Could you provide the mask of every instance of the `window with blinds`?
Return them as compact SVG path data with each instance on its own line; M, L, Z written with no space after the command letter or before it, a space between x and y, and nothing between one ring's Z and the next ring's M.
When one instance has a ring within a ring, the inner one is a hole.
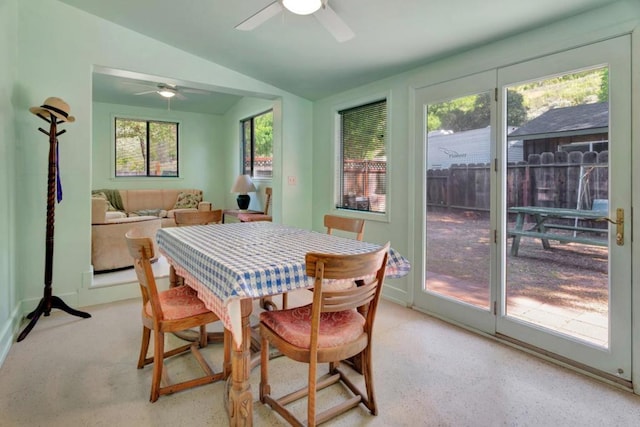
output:
M255 178L272 178L273 144L273 110L269 111L241 120L241 131L243 162L242 167L243 173Z
M340 187L339 196L336 207L342 209L386 213L386 190L387 186L386 161L387 103L385 99L363 105L339 111L340 123L340 164L338 168Z
M178 123L172 122L155 121L121 118L115 118L115 177L179 177L178 162Z

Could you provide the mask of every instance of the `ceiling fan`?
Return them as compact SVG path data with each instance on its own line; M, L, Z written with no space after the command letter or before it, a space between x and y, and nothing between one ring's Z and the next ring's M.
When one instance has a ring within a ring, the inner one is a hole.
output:
M239 24L235 28L239 30L250 31L258 27L268 20L280 13L285 9L290 12L300 15L307 15L312 14L333 36L339 42L344 42L352 38L356 35L328 4L328 0L276 0L261 10Z
M179 91L190 91L192 90L182 89L179 90L177 86L173 85L166 84L160 83L155 88L145 91L134 93L134 95L143 95L152 93L156 93L161 96L165 98L172 98L175 96L177 99L184 100L188 99Z
M171 99L174 98L181 100L187 100L187 97L182 93L211 94L208 91L183 87L179 87L171 84L161 83L155 85L149 82L149 84L144 84L140 82L124 82L129 85L148 88L148 90L132 93L136 95L157 94L167 100L167 107L169 111L171 108Z

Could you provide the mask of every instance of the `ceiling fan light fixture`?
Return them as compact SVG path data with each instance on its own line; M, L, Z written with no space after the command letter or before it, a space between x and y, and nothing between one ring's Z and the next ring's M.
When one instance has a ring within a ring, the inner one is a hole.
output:
M282 4L286 9L295 14L302 15L308 15L313 13L319 10L322 6L322 0L282 0Z
M176 94L177 93L173 90L167 89L168 88L164 88L157 91L157 93L163 97L167 98L171 98L175 96Z

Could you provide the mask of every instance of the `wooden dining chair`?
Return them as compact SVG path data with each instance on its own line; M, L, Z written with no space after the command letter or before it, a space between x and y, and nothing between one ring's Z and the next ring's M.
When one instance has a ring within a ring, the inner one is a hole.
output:
M223 213L221 209L216 210L202 211L179 211L175 212L174 219L177 226L200 225L205 225L214 223L218 224L222 222L222 215Z
M137 368L141 369L148 364L153 363L153 368L150 401L155 402L159 396L210 383L226 378L230 370L230 333L225 329L225 342L223 372L215 373L199 351L198 347L205 347L207 343L206 325L219 320L218 316L206 308L204 304L197 296L196 291L187 286L179 286L163 291L158 291L150 261L154 254L152 238L137 236L132 229L125 236L130 254L134 259L134 265L142 296L142 317L143 329L141 346ZM183 353L190 351L205 373L204 376L171 385L164 364L164 359ZM165 332L181 331L193 327L200 327L200 340L168 351L164 350ZM154 349L152 358L147 356L151 332L153 330Z
M327 214L324 217L324 225L327 229L327 234L333 234L333 230L339 230L349 232L356 233L356 239L362 242L365 223L365 219L338 216Z
M376 311L383 283L389 247L388 243L381 248L370 253L351 255L308 253L305 258L307 275L314 278L314 290L313 301L310 305L284 310L260 313L261 364L260 401L269 405L292 425L301 427L303 423L285 406L307 395L307 426L315 426L363 403L374 416L377 412L372 373L371 342ZM309 364L307 386L278 398L272 397L268 374L270 345L274 346L285 356L297 361ZM316 412L317 391L336 383L340 383L351 391L354 396L319 413ZM350 380L340 365L340 361L356 355L361 355L365 388L364 393ZM327 291L323 288L325 279L357 281L358 286L351 289L338 291ZM317 379L318 363L328 363L328 373Z
M339 230L349 232L356 233L356 240L362 241L364 232L365 220L357 218L352 218L326 214L324 217L324 225L327 230L327 234L333 234L333 230ZM352 287L353 283L349 281L336 281L331 284L332 290L344 289L347 288ZM288 305L288 297L287 293L282 293L282 308L286 309ZM276 305L268 301L263 304L264 308L271 309L277 309Z
M240 222L248 222L265 221L272 222L272 217L269 213L270 208L271 204L272 188L267 186L265 189L265 197L264 214L254 213L240 213L237 217Z

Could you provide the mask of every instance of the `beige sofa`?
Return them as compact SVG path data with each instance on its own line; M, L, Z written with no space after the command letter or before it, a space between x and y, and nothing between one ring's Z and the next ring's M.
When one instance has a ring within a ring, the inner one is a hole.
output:
M92 197L92 224L104 224L110 221L127 217L140 216L144 216L149 213L144 211L156 211L162 222L162 227L171 227L175 226L174 213L178 210L192 211L199 210L212 210L212 205L210 202L200 201L196 207L175 209L176 202L181 194L191 194L198 197L202 200L202 191L195 189L151 189L147 190L117 190L120 195L123 211L108 211L109 203L103 199Z
M92 209L92 261L94 272L100 272L114 270L133 266L132 260L128 252L124 236L130 229L135 228L139 231L154 238L158 229L162 227L171 227L176 225L174 215L176 211L212 210L212 205L208 202L198 202L197 207L174 209L178 198L185 199L185 194L194 194L202 201L202 190L192 189L183 190L179 189L173 190L157 189L159 190L118 190L123 210L119 211L109 211L110 203L106 198L91 197ZM155 247L156 259L158 255L157 247ZM155 215L144 215L151 212Z

